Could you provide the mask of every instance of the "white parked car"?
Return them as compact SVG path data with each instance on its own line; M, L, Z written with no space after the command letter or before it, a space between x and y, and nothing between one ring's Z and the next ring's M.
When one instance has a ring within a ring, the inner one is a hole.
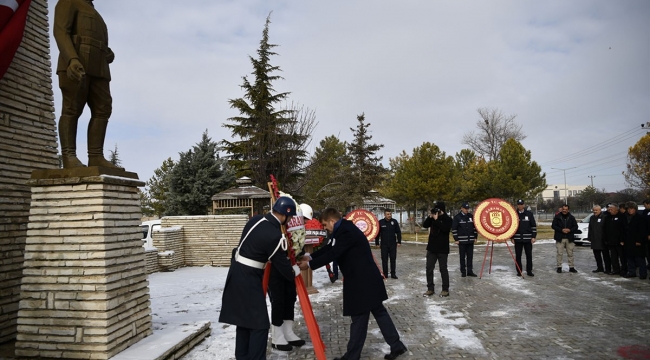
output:
M578 230L583 233L578 233L574 234L574 243L579 246L586 245L590 245L590 242L588 238L588 231L589 221L593 214L593 213L587 216L581 220L578 221Z
M153 220L147 221L142 222L141 227L143 234L143 247L148 248L153 248L152 231L161 228L161 220L157 220Z

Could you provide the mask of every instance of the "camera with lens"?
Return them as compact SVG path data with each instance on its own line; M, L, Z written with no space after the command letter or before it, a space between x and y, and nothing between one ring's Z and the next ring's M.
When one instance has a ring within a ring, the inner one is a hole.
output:
M431 214L440 214L441 212L441 210L440 209L436 207L437 208L433 208L431 211Z

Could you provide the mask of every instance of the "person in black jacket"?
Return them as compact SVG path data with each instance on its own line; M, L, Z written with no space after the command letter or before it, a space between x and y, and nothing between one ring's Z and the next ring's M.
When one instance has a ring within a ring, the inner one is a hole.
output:
M396 256L397 246L401 244L401 231L398 222L392 218L392 214L390 210L384 210L384 219L379 220L379 231L375 241L376 245L381 247L381 251L382 269L384 276L388 278L388 261L390 257L390 277L393 279L399 279L396 275Z
M640 270L638 275L640 279L647 279L647 268L645 260L645 250L647 241L645 220L641 214L637 211L637 206L635 202L630 201L626 203L627 211L626 218L624 224L625 229L623 241L627 258L628 267L628 271L625 277L636 277L637 266Z
M526 269L527 275L533 277L534 275L532 271L533 266L532 257L532 244L534 244L536 240L537 234L536 222L532 212L525 209L525 204L523 199L519 199L517 202L517 212L519 219L519 225L517 231L514 235L512 241L515 245L516 261L518 268L516 269L518 276L521 276L522 266L522 250L525 251L527 264Z
M569 204L564 204L561 209L561 212L555 216L552 223L552 227L554 230L554 240L556 241L557 255L557 273L562 273L562 262L564 249L566 249L569 265L569 272L578 273L574 266L574 258L573 251L575 247L574 239L574 235L578 229L576 218L569 212Z
M474 277L478 276L473 271L473 251L474 243L478 235L473 219L473 215L469 211L470 206L469 203L464 203L461 207L460 212L453 218L452 227L452 232L455 242L459 248L461 277L469 276Z
M445 203L439 200L435 205L430 214L423 223L423 228L430 228L427 247L426 264L426 270L427 290L423 296L431 296L435 293L434 284L434 269L437 261L439 263L439 269L442 279L442 288L441 297L445 297L449 296L449 277L447 265L450 250L449 241L449 236L453 220L445 213Z
M593 251L597 267L593 272L595 273L602 272L611 273L611 260L607 246L605 243L604 233L603 228L605 215L603 214L599 205L595 205L593 208L593 214L589 220L588 231L589 240L591 244L591 248ZM604 261L604 268L603 265L603 259Z
M625 214L619 213L619 207L615 204L608 204L608 213L603 220L603 237L609 252L612 269L609 275L625 275L627 272L627 261L622 250L621 245L623 241Z
M281 224L286 224L290 218L296 214L296 205L293 199L286 197L280 197L275 203L271 212L263 216L259 215L252 218L248 221L243 230L239 246L233 250L233 256L224 287L219 322L231 324L236 326L235 359L266 359L266 352L269 329L270 325L265 296L263 290L263 273L268 260L272 265L286 280L292 280L301 273L297 265L291 266L286 254L287 244L281 230Z
M356 360L360 358L367 334L369 317L372 313L391 352L383 357L389 360L394 359L408 350L402 342L393 322L386 309L383 305L383 301L388 299L384 281L375 263L368 240L364 234L351 222L342 218L337 209L329 208L321 212L320 221L330 235L327 244L309 256L304 255L299 263L300 268L304 270L310 268L314 270L336 260L345 277L343 283L343 316L351 316L350 334L346 354L334 360Z

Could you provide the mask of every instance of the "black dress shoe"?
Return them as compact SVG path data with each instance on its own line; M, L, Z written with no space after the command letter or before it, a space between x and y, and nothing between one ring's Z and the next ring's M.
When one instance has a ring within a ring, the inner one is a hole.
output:
M596 273L603 272L605 271L602 269L595 269L597 270L593 270L592 273Z
M527 275L530 277L534 277L534 273L530 272L527 272Z
M474 272L471 272L467 273L467 276L473 277L477 277L477 274L473 273Z
M295 347L299 347L305 345L305 340L301 339L293 341L288 341L288 344Z
M466 273L461 273L461 277L466 277Z
M384 356L384 359L389 360L393 360L397 358L399 356L405 353L407 350L406 348L402 348L402 349L394 351L391 351L391 353Z
M272 343L272 348L276 349L280 351L292 351L293 349L293 347L291 345L287 344L277 344L277 345Z
M397 276L393 274L394 275L389 276L393 279L398 279L398 277Z
M571 267L569 270L569 272L573 273L577 273L577 270L575 268Z
M335 360L349 360L344 356L340 356L342 357L337 357L333 359Z

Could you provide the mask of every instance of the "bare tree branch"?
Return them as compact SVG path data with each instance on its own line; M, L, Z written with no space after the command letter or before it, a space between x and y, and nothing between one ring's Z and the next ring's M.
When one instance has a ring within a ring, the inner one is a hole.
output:
M516 114L506 115L498 108L481 108L477 109L481 119L476 122L479 132L470 131L463 136L462 143L467 145L478 154L490 160L494 160L498 158L500 149L507 140L512 138L520 142L527 137L522 130L522 125L515 122Z

